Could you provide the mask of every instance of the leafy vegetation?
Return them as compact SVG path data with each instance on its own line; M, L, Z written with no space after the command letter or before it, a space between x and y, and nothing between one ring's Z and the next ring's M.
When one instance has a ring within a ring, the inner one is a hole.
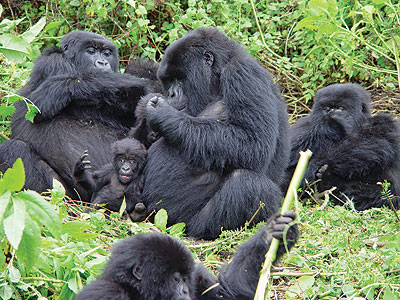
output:
M400 36L399 2L390 0L366 0L352 1L316 0L254 1L250 0L218 1L175 0L171 1L95 0L41 1L13 0L0 7L0 77L0 140L9 138L9 125L15 101L29 101L18 96L16 91L26 82L34 60L44 47L55 45L66 32L78 29L93 31L107 36L119 47L122 69L131 57L146 57L159 60L166 46L190 30L202 26L217 26L244 45L250 53L273 72L283 89L293 120L310 109L312 96L319 87L335 82L356 81L389 95L388 100L376 106L379 110L400 111L398 107L400 76L399 58ZM0 299L71 299L84 283L98 276L113 243L129 235L152 231L166 232L182 240L199 260L214 271L232 256L235 247L253 234L257 228L223 232L217 241L200 243L184 238L184 223L166 229L167 212L161 211L157 214L155 224L127 222L117 212L107 220L102 212L83 214L81 204L65 198L62 186L56 182L49 194L39 195L31 191L21 191L24 180L23 164L18 160L13 168L5 173L0 181ZM271 297L291 299L398 299L400 295L400 244L399 223L393 211L386 209L373 209L362 212L353 211L350 205L343 207L333 207L317 200L317 193L308 190L308 202L296 204L302 233L298 244L273 274ZM36 109L31 107L31 115Z

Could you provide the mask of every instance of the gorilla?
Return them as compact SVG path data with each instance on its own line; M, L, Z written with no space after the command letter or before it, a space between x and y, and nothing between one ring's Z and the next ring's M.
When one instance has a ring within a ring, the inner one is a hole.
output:
M126 194L129 193L129 197L126 197L126 211L131 212L140 199L143 186L143 176L142 172L147 158L147 151L143 145L135 139L126 138L115 142L112 145L113 163L105 166L94 172L92 170L91 162L88 158L88 151L85 151L75 166L74 173L75 180L88 191L91 196L91 207L97 207L101 204L106 204L104 207L111 211L119 211ZM136 208L140 211L142 204Z
M281 217L277 213L270 219L267 227L260 228L259 232L239 247L231 262L221 270L217 279L201 264L195 264L192 254L185 246L170 236L158 233L143 234L124 239L113 248L111 256L105 270L99 278L85 287L75 298L75 300L138 300L142 299L151 300L193 300L200 299L209 300L213 299L244 300L253 299L257 285L261 268L273 237L287 240L287 250L293 246L298 236L297 225L292 225L284 235L285 226L294 221L296 214L289 210ZM285 253L286 249L283 242L278 248L277 259Z
M173 43L166 50L157 74L163 86L166 96L154 95L147 105L146 116L150 128L162 137L149 147L148 159L145 169L145 181L143 193L143 202L149 212L163 208L167 209L169 225L185 221L188 235L195 238L214 239L220 234L221 229L234 229L243 225L252 218L262 203L262 208L254 218L255 223L267 219L278 209L282 195L280 188L289 157L288 124L286 106L281 98L279 88L270 80L270 74L236 42L228 38L216 28L202 28L191 32ZM212 114L206 112L210 106Z
M41 110L32 123L25 119L27 108L23 102L17 103L11 126L11 140L0 145L0 171L4 172L18 157L22 158L27 173L25 187L41 192L51 188L53 178L58 179L65 187L68 195L72 197L80 197L84 200L88 200L88 195L78 186L74 185L73 171L76 160L86 148L91 155L93 168L97 169L113 161L110 146L114 141L125 137L135 122L134 113L137 103L141 97L151 91L151 81L126 74L117 73L119 61L115 45L104 37L90 32L77 31L67 34L62 38L60 47L45 50L36 61L29 81L18 93L28 99Z
M345 195L352 199L356 210L363 210L373 207L389 206L387 199L381 195L382 187L376 184L385 180L390 181L392 193L400 193L400 129L399 124L391 115L382 113L371 117L370 108L370 95L363 87L357 84L347 84L334 84L323 88L317 91L311 114L298 120L290 129L291 147L291 155L288 172L290 176L293 172L299 156L299 151L310 149L313 153L305 177L309 183L321 178L320 187L324 190L336 186L334 203L343 204L346 200ZM396 207L400 209L400 199L395 197L393 201Z

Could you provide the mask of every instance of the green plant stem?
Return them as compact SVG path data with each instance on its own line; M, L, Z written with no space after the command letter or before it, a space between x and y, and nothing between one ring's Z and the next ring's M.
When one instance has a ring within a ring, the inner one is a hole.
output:
M304 175L309 160L312 154L310 150L304 151L306 152L300 151L300 158L298 162L286 194L281 210L281 214L289 210L295 198L296 192L300 185ZM272 264L276 257L277 249L278 251L280 240L273 238L269 249L266 255L263 267L260 273L260 277L255 295L254 300L264 300L267 294L267 287L269 280L270 275L270 271Z

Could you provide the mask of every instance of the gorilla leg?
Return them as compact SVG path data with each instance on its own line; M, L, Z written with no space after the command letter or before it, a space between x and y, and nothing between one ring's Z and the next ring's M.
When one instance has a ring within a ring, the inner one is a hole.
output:
M266 220L279 210L282 194L278 186L267 177L245 169L238 169L229 174L223 183L221 188L207 203L187 224L187 235L207 239L215 239L221 233L221 227L225 230L237 229L251 219L259 207L262 202L264 205L256 215L253 220L253 224Z
M49 165L37 155L36 155L31 147L25 142L15 139L17 140L9 140L0 144L0 171L3 173L14 164L17 158L21 158L23 162L25 171L25 182L24 189L31 189L40 192L40 193L52 188L53 184L53 177L60 181L61 181L59 177Z

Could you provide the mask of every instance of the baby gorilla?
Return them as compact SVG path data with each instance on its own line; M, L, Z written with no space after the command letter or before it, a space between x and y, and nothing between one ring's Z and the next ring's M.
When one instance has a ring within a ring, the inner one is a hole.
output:
M361 210L388 205L388 200L381 196L382 187L376 184L385 180L391 183L392 193L400 193L400 131L398 122L391 115L382 113L371 117L369 104L370 96L361 85L353 84L334 84L317 91L313 108L310 116L299 119L290 129L291 147L291 155L289 173L293 171L299 156L299 151L309 149L313 152L305 177L310 183L321 178L320 187L324 190L336 186L338 190L334 190L336 203L340 204L346 202L345 195L352 199L356 209ZM396 197L392 199L396 208L400 208L400 199Z
M125 139L117 141L112 144L113 164L108 164L96 171L91 171L91 163L88 159L88 152L85 151L75 166L74 175L75 179L82 187L86 189L91 196L91 206L98 207L98 205L106 203L105 208L112 211L119 211L124 197L126 200L126 210L129 214L134 208L138 212L143 212L145 208L142 209L142 204L138 204L141 195L143 184L143 179L142 170L145 164L147 156L147 151L143 145L135 139L125 138Z
M298 232L295 224L288 229L287 234L284 233L287 225L295 220L296 214L289 210L282 217L277 214L271 217L267 227L262 227L258 233L238 248L231 262L222 270L217 278L210 274L204 266L195 264L192 254L184 245L167 235L156 233L137 235L127 238L120 242L113 248L111 257L102 275L95 281L88 285L76 296L75 300L180 300L196 300L200 299L209 300L213 299L246 300L253 299L257 285L262 264L273 237L281 240L285 238L289 249L293 246L298 237ZM281 243L277 255L277 259L285 253L285 245Z

